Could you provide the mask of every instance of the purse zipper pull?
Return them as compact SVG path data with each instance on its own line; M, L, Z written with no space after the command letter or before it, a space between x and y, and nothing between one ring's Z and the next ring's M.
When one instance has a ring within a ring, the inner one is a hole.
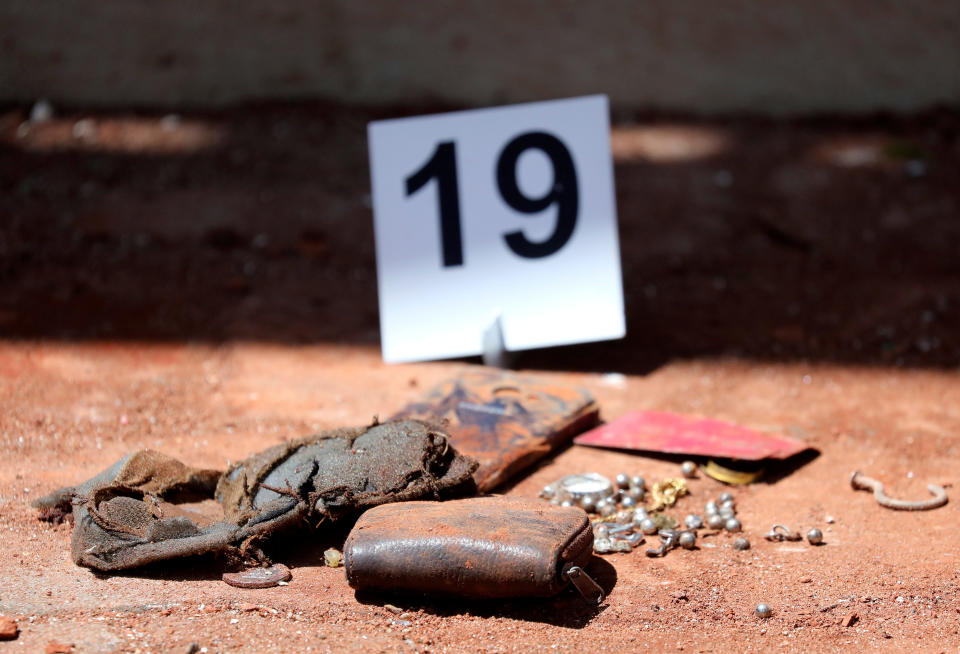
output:
M605 595L601 587L579 566L571 566L565 573L566 576L586 602L598 606L604 601Z

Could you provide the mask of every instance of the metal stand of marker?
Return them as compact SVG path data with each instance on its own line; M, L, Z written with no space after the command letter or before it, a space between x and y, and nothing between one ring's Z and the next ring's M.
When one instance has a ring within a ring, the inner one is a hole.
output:
M499 368L509 368L513 359L513 355L505 349L505 345L502 324L502 314L498 313L488 328L484 330L482 338L483 349L482 358L484 365Z

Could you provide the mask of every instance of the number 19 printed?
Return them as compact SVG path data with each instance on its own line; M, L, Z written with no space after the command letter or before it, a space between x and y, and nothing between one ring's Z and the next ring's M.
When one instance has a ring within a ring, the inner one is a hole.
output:
M606 97L591 97L377 122L369 126L369 136L383 352L385 361L407 361L479 354L484 330L499 317L507 350L513 350L623 337L625 333Z

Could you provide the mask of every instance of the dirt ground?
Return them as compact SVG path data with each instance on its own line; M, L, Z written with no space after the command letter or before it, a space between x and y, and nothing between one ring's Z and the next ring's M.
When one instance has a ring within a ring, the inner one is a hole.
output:
M960 115L940 110L918 116L780 121L615 115L614 146L628 329L623 341L521 353L515 367L591 389L608 420L634 409L658 409L719 418L807 440L821 455L733 493L753 549L734 552L729 534L702 538L699 549L650 560L639 551L595 559L590 570L610 593L600 610L590 610L571 592L547 601L474 602L354 595L341 570L322 567L322 549L342 544L343 532L322 532L279 545L272 553L294 570L290 585L266 590L240 590L221 583L222 563L210 558L108 578L77 567L69 560L69 526L38 523L28 501L55 487L83 480L134 448L153 447L197 465L219 467L284 439L389 414L468 362L384 366L380 359L364 130L369 119L405 112L302 103L182 116L63 109L50 121L28 124L22 107L0 112L0 441L5 455L0 462L0 613L18 620L20 637L0 644L0 654L72 644L75 652L497 651L834 651L840 649L947 651L960 647L958 504L923 513L890 512L847 484L855 468L884 481L896 496L924 497L926 483L953 484L960 466L960 239ZM570 446L504 492L528 497L561 475L582 471L642 474L648 481L678 474L675 460ZM761 538L774 523L823 528L826 544L770 543ZM697 511L725 487L700 477L674 513ZM767 621L752 615L758 601L774 609Z

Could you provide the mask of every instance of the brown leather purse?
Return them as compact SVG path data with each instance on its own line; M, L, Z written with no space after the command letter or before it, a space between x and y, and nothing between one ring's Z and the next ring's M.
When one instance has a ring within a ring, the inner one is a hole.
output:
M443 502L406 502L379 506L366 511L357 522L344 545L343 560L349 584L356 589L448 595L470 598L545 597L556 595L572 582L587 601L597 604L603 602L603 590L582 570L592 555L593 533L587 514L579 508L554 506L537 500L499 496L490 496Z

